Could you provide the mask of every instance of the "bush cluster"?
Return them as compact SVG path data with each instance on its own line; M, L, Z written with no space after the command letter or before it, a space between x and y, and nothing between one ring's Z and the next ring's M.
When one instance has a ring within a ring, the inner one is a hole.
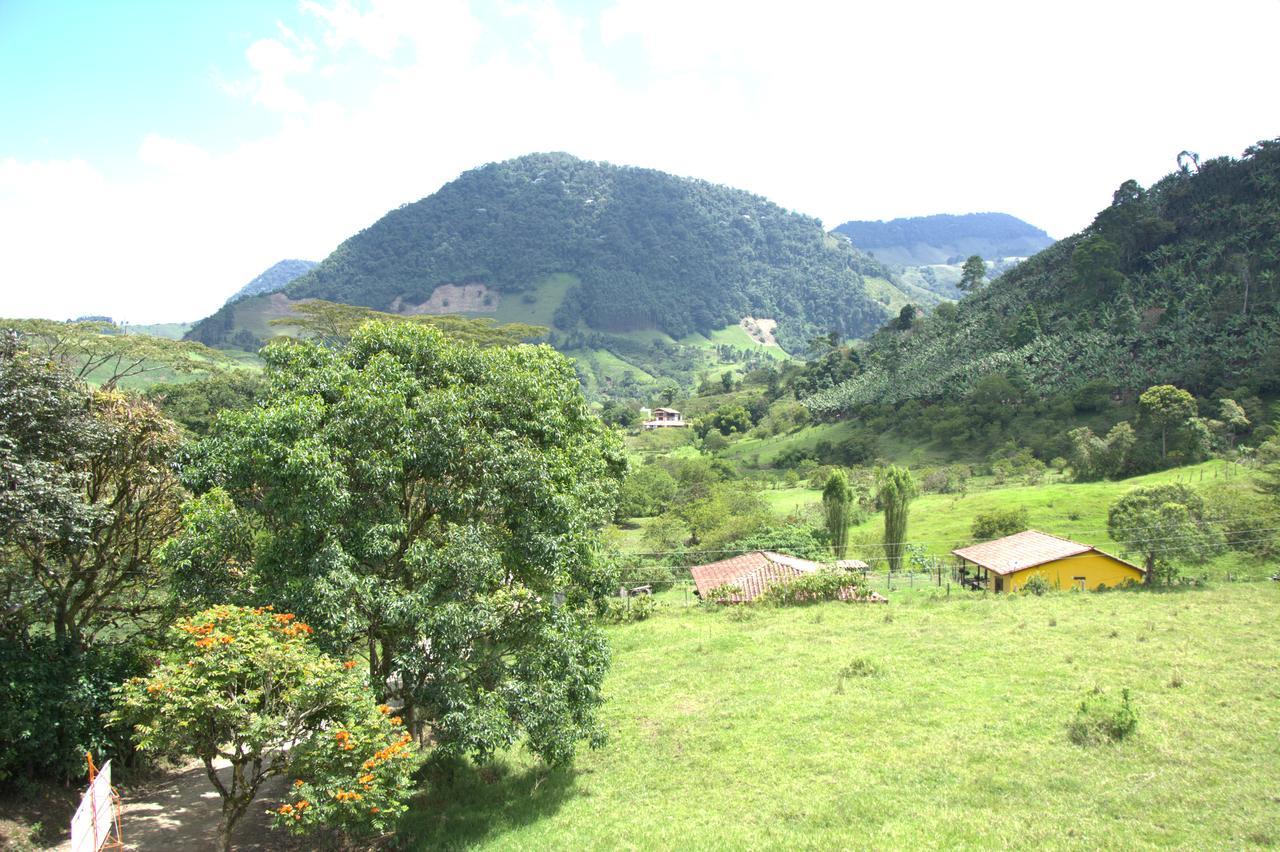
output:
M1129 689L1122 689L1118 698L1103 692L1100 688L1096 688L1081 701L1074 718L1068 726L1068 738L1075 744L1081 746L1092 746L1118 742L1130 736L1136 729L1138 719L1130 703Z

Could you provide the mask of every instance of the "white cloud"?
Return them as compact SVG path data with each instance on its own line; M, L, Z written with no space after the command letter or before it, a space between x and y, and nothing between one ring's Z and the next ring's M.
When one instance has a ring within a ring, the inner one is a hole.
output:
M301 9L322 30L306 38L284 27L246 47L247 79L231 90L261 108L263 131L224 153L140 127L136 163L0 161L0 315L104 312L135 321L194 318L209 312L237 287L283 256L321 259L341 241L395 206L427 195L468 167L532 151L553 150L698 176L748 189L834 224L846 219L982 210L1010 211L1061 236L1084 226L1126 177L1149 182L1172 168L1175 152L1187 146L1211 157L1279 132L1259 105L1270 103L1270 35L1280 21L1280 4L1255 2L1211 16L1189 3L1166 3L1156 14L1137 4L855 4L621 0L590 18L542 1L504 6L498 26L464 2L308 3Z

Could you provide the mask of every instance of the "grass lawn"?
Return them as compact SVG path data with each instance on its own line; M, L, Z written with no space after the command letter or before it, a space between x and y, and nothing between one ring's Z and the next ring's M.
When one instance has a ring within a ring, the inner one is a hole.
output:
M925 494L911 503L908 541L926 546L934 555L945 556L952 549L972 542L970 529L976 514L999 509L1027 508L1030 527L1083 542L1119 554L1119 545L1107 534L1106 519L1109 506L1134 487L1179 481L1207 493L1216 488L1251 489L1251 476L1241 467L1217 460L1124 480L1083 483L1050 480L1042 484L994 486L977 480L968 495ZM1184 573L1224 578L1228 572L1234 577L1262 578L1276 572L1276 566L1231 551L1205 566L1187 568ZM761 490L760 495L778 515L796 514L821 505L821 491L802 487ZM883 517L879 512L851 530L851 556L866 560L875 567L882 558ZM1275 535L1274 525L1260 519L1267 530L1258 535Z
M1043 597L902 593L883 606L831 603L799 608L747 610L747 618L672 604L647 622L608 629L614 655L603 719L612 739L602 750L582 752L572 770L545 770L519 751L478 770L464 770L417 801L399 837L410 847L649 849L1009 847L1242 848L1280 844L1280 587L1259 582L1163 593L1053 594ZM1096 686L1112 693L1128 687L1139 721L1135 734L1118 744L1082 748L1069 742L1065 730L1084 694ZM873 676L840 678L840 671L860 659L877 671Z

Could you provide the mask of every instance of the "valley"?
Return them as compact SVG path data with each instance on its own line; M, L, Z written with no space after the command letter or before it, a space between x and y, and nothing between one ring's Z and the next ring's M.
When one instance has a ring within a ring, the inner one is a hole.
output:
M18 474L7 504L10 585L36 604L0 627L0 661L17 673L0 712L37 731L36 707L83 731L73 751L51 733L0 751L0 779L28 764L42 785L72 775L86 736L111 755L199 754L174 716L217 724L208 696L250 694L285 671L292 700L333 716L290 735L292 782L255 796L276 826L306 836L338 825L353 844L392 837L404 848L1158 845L1274 846L1280 731L1272 672L1280 665L1280 406L1275 187L1280 146L1261 142L1239 158L1173 174L1148 189L1127 182L1089 229L1036 251L954 231L970 217L926 217L825 233L816 222L734 189L548 154L483 167L356 235L320 264L278 264L195 326L118 327L106 320L9 320L0 355L0 458ZM120 579L77 621L57 605L62 587L24 571L51 552L71 589L86 546ZM274 832L234 811L225 797L220 842L271 842ZM774 574L706 586L706 572L760 558ZM883 226L899 235L880 260L856 247ZM91 713L61 697L67 681L95 696ZM85 671L81 655L148 651ZM1049 238L1023 222L984 218L1031 241ZM71 535L60 528L114 512L121 519ZM976 562L974 547L1015 553L1012 563ZM252 750L239 720L216 735ZM3 829L37 839L41 828L19 818ZM1032 539L1061 555L1026 557ZM132 734L91 720L132 719ZM194 802L199 772L180 782Z

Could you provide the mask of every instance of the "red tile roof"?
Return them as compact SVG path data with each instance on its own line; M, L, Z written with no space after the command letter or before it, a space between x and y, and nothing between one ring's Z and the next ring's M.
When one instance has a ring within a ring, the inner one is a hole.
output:
M704 597L719 586L730 585L738 588L740 593L727 598L726 602L744 602L752 600L764 592L767 587L776 583L789 581L799 576L822 570L824 566L816 562L769 551L754 551L742 555L691 568L699 595ZM839 595L842 600L856 599L851 589ZM882 597L873 592L868 598L873 601L884 601Z
M953 550L952 554L995 573L1003 575L1057 560L1093 551L1103 553L1091 546L1035 530L1027 530L1022 532L999 539ZM1126 564L1131 564L1105 553L1103 554Z

